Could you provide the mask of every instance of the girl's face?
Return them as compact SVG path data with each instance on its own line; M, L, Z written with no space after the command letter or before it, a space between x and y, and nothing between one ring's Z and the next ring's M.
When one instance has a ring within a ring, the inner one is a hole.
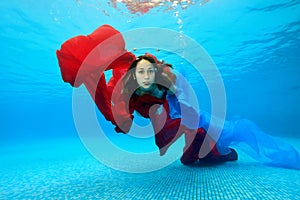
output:
M154 82L155 80L155 69L152 63L147 60L141 60L137 65L136 67L135 74L137 82L139 86L145 89L149 89Z

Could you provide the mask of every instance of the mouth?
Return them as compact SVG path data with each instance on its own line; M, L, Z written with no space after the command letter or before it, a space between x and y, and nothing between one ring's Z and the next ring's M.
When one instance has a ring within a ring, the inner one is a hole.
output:
M152 84L149 82L144 82L142 83L146 86L150 86Z

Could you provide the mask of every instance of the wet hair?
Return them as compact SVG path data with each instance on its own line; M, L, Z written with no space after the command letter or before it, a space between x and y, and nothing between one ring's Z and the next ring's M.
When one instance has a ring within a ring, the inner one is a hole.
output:
M172 68L172 64L167 64L162 61L159 61L153 56L145 54L146 55L138 56L137 58L131 65L128 70L126 75L124 76L123 81L124 84L123 93L132 94L135 90L139 88L139 86L135 78L135 70L137 66L137 65L140 61L145 60L149 61L153 66L155 70L155 79L154 84L156 84L160 90L164 91L168 91L172 84L173 84L171 80L165 76L162 75L163 71L163 68L166 67Z
M152 57L147 55L141 55L143 56L138 56L136 60L132 63L128 70L128 71L132 69L136 68L137 65L140 61L145 60L146 60L153 64L153 66L157 68L156 63L157 65L157 61Z

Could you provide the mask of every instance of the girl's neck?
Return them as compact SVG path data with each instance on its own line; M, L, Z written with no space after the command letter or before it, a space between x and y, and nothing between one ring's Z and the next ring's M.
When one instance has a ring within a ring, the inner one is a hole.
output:
M148 94L157 98L162 98L163 96L163 91L160 90L156 84L152 84L149 88L146 89L141 87L136 90L136 94L139 96L144 96L142 95Z

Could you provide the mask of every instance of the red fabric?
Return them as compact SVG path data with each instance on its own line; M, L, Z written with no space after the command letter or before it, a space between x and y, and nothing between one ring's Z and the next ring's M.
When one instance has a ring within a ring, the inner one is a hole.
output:
M172 119L169 114L169 109L168 102L165 97L161 99L152 96L148 94L142 96L138 96L134 94L131 98L129 108L131 114L135 110L140 113L143 117L147 118L151 118L152 125L155 132L155 141L160 150L160 154L164 155L170 146L184 133L185 138L185 142L184 153L181 159L181 162L186 164L191 163L199 159L199 152L204 140L207 135L206 131L202 128L198 128L197 130L190 130L185 126L181 124L181 118ZM215 146L215 142L211 139L209 140L214 143L211 144L211 150L208 156L204 157L209 160L214 158L218 158L220 154ZM159 106L163 106L164 110L159 114L156 112ZM129 130L128 126L126 130Z
M125 50L125 43L123 38L119 31L108 25L103 25L98 28L92 33L86 36L80 35L72 38L63 43L59 51L58 49L56 53L61 71L62 77L65 82L69 82L73 86L78 87L83 83L86 76L92 73L97 72L101 73L105 70L116 68L116 67L127 68L135 58L133 54ZM80 68L80 73L78 73Z
M148 118L150 118L150 114L149 112L151 107L156 104L159 105L164 104L165 109L166 107L166 102L165 98L161 99L154 97L148 94L145 94L141 96L139 96L135 94L134 93L130 100L130 109L131 111L135 110L140 113L143 117Z
M111 110L111 94L115 85L120 79L134 60L136 59L135 55L125 50L125 42L119 31L108 25L104 25L97 28L92 34L85 36L80 35L72 38L63 43L60 50L56 52L63 80L71 84L73 86L78 88L83 82L101 113L105 116L105 118L115 124L116 124ZM113 79L111 79L107 86L103 70L113 69ZM125 108L120 107L119 109L120 113L125 113ZM125 114L123 118L129 118Z
M106 120L111 121L114 125L115 123L111 110L111 103L109 98L109 94L107 91L107 89L104 74L99 79L99 75L97 74L92 74L86 78L84 83L87 89L97 106L100 112L103 114L106 119Z

